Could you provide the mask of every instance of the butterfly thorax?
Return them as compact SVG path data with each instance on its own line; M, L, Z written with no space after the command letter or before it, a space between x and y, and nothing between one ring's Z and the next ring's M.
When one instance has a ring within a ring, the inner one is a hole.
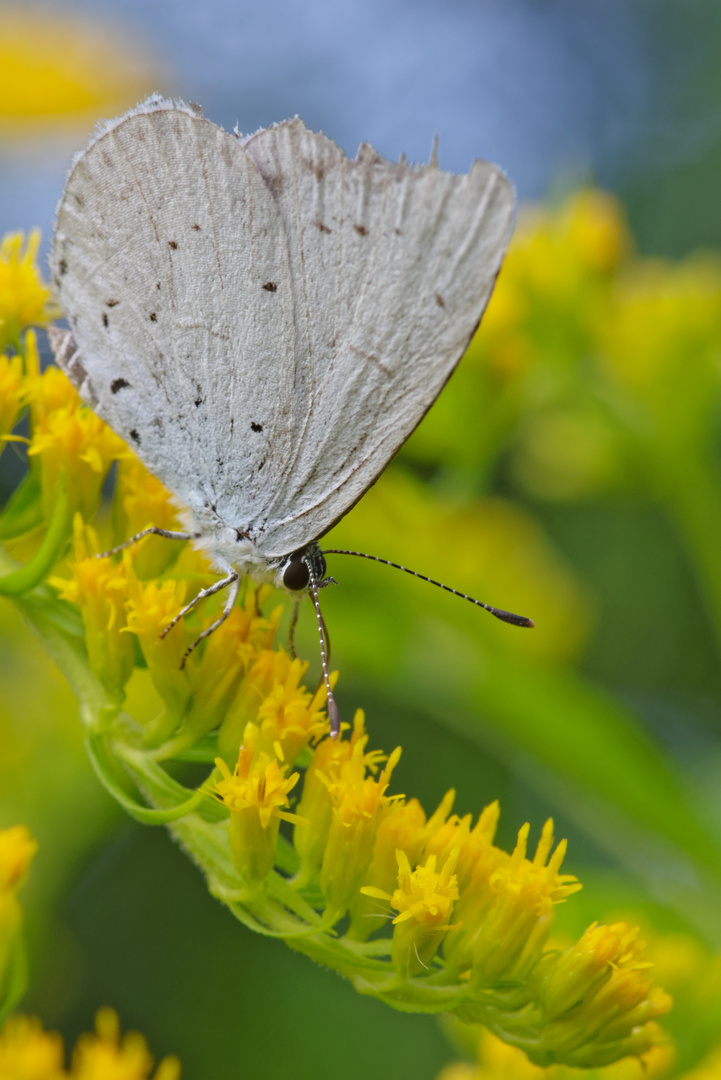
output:
M219 520L216 514L210 512L192 513L186 510L182 515L188 531L193 537L193 546L206 555L220 572L226 572L229 566L235 568L242 577L246 575L258 584L270 584L290 595L297 595L301 591L305 592L311 575L319 585L324 582L326 571L326 562L317 542L313 541L299 550L280 556L269 556L263 553L260 548L242 529L231 526Z

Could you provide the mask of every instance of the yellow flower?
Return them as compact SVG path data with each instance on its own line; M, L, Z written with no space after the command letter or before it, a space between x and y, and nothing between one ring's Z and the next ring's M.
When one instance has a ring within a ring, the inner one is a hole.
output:
M102 1008L96 1014L96 1031L81 1036L73 1052L72 1073L73 1080L148 1080L153 1064L153 1058L142 1035L136 1032L129 1032L120 1039L120 1030L117 1014L112 1009ZM175 1057L165 1057L154 1074L153 1080L178 1080L180 1073L180 1064Z
M7 986L12 984L13 973L16 969L21 941L22 911L17 898L17 890L37 849L37 843L25 826L19 825L0 832L0 1007L4 1012L5 1003L3 999ZM0 1078L4 1074L0 1066Z
M152 681L164 704L164 713L151 724L146 733L148 744L155 745L163 742L179 727L191 694L191 688L188 671L180 667L189 642L182 619L165 637L160 636L181 609L185 598L186 582L173 580L141 582L135 573L130 552L126 549L123 560L128 588L127 607L127 631L137 636Z
M327 915L334 920L341 918L355 899L367 873L372 858L377 828L390 805L402 796L385 796L391 775L401 755L401 747L395 749L377 779L366 774L367 765L364 753L364 744L360 739L353 748L350 758L340 766L337 775L328 777L319 771L316 776L327 786L332 807L332 815L320 872L320 885L327 902Z
M541 982L541 1002L547 1022L543 1040L547 1048L579 1065L611 1062L624 1055L645 1051L648 1045L648 1024L670 1010L671 998L654 985L647 970L652 966L644 956L645 943L638 940L639 930L622 923L602 927L594 923L576 944L555 960L548 962L548 972Z
M73 538L74 558L70 563L71 579L53 578L49 582L59 590L61 597L79 606L83 620L90 668L115 702L122 701L125 686L132 672L135 662L133 638L126 632L126 604L129 593L128 566L124 561L116 565L110 558L96 559L97 541L94 531L84 524L81 515L76 513L73 524Z
M250 722L257 723L260 708L273 692L274 688L292 679L293 662L282 649L272 650L272 635L277 627L277 622L268 625L268 636L264 645L260 645L221 723L218 741L220 752L228 759L234 758L246 726ZM334 673L331 677L332 686L336 677Z
M360 891L367 895L390 901L391 906L400 913L393 920L395 928L391 955L397 969L405 978L427 969L440 944L449 929L456 929L449 922L455 902L459 896L457 877L454 873L460 848L454 848L444 863L440 871L436 871L436 855L429 855L424 865L419 865L413 872L406 854L402 850L397 851L398 871L398 886L392 895L371 886L364 886Z
M170 530L178 529L178 515L170 494L161 482L149 472L134 454L128 453L118 464L115 498L113 508L115 543L121 543L148 527L155 526ZM180 553L182 544L151 534L138 543L133 552L133 565L136 575L143 580L156 577L165 572Z
M0 831L0 894L18 887L21 882L32 859L37 850L37 843L25 825L19 825Z
M296 829L294 833L294 845L300 857L300 869L296 879L297 888L307 884L319 870L322 862L333 815L333 806L329 791L330 783L338 779L341 770L356 753L362 754L365 767L374 774L385 756L378 752L366 753L365 749L368 741L363 710L358 709L355 713L351 738L346 740L323 739L315 749L310 763L305 772L302 792L297 811L310 823L307 828Z
M7 1020L0 1032L0 1077L4 1080L60 1080L68 1075L63 1067L64 1057L63 1043L59 1034L44 1031L38 1019L22 1016L13 1016Z
M423 851L426 826L426 815L417 799L395 801L382 818L377 830L372 859L366 877L368 887L374 888L375 894L363 887L351 905L351 924L348 932L349 936L357 940L364 940L379 927L379 921L385 917L371 897L380 893L384 896L391 896L397 880L398 870L398 851L404 852L410 864L416 865Z
M299 780L299 772L286 777L289 766L264 753L254 756L259 728L248 723L236 766L232 774L223 758L216 758L215 763L222 779L215 781L211 794L230 810L230 847L235 868L249 884L260 884L273 869L280 821L285 820L295 823L304 823L304 819L287 811L289 805L288 794Z
M46 517L50 518L57 497L61 476L66 478L71 512L79 511L88 521L97 508L104 479L113 460L124 457L129 451L125 445L82 401L62 372L52 367L40 374L35 334L31 331L26 336L28 377L26 382L30 407L31 440L28 454L39 458L43 506Z
M65 127L84 132L100 117L114 115L128 108L146 92L149 84L158 82L157 61L151 58L136 33L131 39L122 26L93 21L87 11L73 17L66 8L56 14L51 8L18 3L3 6L3 33L0 39L0 70L4 71L0 97L0 132L3 137L37 138L43 129L57 132Z
M0 453L3 447L2 441L4 437L11 432L16 421L24 400L23 365L20 356L12 356L0 355Z
M21 332L28 326L43 326L59 316L60 312L53 301L50 289L43 281L37 266L37 255L40 242L40 230L32 230L26 240L22 232L6 234L0 244L0 352L11 343L21 353Z
M308 665L297 659L291 662L285 678L277 681L258 709L256 722L260 730L259 748L268 751L278 742L282 748L284 759L292 765L311 739L318 739L329 730L328 720L323 711L327 692L323 682L313 695L300 683Z
M718 342L721 331L721 262L718 257L694 255L675 265L654 258L636 262L616 284L600 336L601 369L614 387L624 389L633 403L631 418L636 432L666 442L688 453L688 447L704 446L716 420L715 404L718 391Z
M229 617L207 640L202 657L196 660L191 676L193 700L187 715L184 730L194 739L225 721L235 696L246 680L252 681L252 670L246 677L246 673L259 653L272 645L283 608L277 607L268 619L258 615L255 589L248 587L243 606L236 606ZM208 616L209 624L217 616ZM266 748L269 753L272 749L272 744Z
M69 1073L63 1068L64 1055L62 1039L59 1034L44 1031L38 1019L23 1016L10 1017L0 1032L0 1079L5 1080L150 1080L153 1060L144 1038L138 1033L127 1033L121 1040L118 1018L113 1009L103 1008L96 1014L96 1032L81 1035L73 1053L72 1067ZM180 1076L180 1064L175 1057L166 1057L160 1063L151 1080L177 1080Z
M447 959L460 969L470 966L472 982L480 986L492 985L498 978L525 978L540 958L551 927L553 905L580 888L575 877L558 873L567 845L563 840L549 859L553 841L553 823L549 820L545 825L532 862L525 857L529 828L526 824L519 832L517 845L512 855L492 852L490 860L481 859L481 872L464 895L462 932L447 941L444 947ZM483 880L489 870L486 887Z

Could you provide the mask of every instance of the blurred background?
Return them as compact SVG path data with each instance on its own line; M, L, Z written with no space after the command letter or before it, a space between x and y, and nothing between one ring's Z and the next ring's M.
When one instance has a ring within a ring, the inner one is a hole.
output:
M479 335L441 399L381 480L327 540L397 560L492 603L534 617L534 632L514 630L449 596L379 565L335 556L329 568L342 584L323 595L343 711L365 707L372 746L405 748L394 783L431 809L452 785L462 814L501 798L503 847L529 819L534 837L549 814L570 844L566 865L586 886L559 914L560 929L579 934L594 918L635 917L653 934L673 933L706 957L721 945L721 502L718 455L721 384L721 202L721 6L708 0L443 0L370 0L249 3L245 0L88 0L72 4L0 3L0 232L41 226L46 247L67 167L98 119L118 114L155 90L201 103L209 119L247 132L297 113L352 154L364 139L388 157L426 161L437 132L441 167L464 172L477 155L500 163L516 185L522 205L516 239ZM0 606L0 824L29 823L42 845L25 894L31 950L31 992L24 1006L72 1040L102 1003L117 1007L124 1025L143 1029L156 1053L177 1052L187 1078L288 1074L298 1077L433 1077L454 1053L434 1019L393 1013L275 942L254 937L208 896L201 878L164 834L125 821L98 785L85 759L74 701L62 678L7 603ZM680 1039L680 1069L703 1057L718 1031L718 988L692 1009L686 996L669 1023ZM311 609L302 616L300 652L317 668ZM0 491L6 495L19 464L10 447L0 461Z

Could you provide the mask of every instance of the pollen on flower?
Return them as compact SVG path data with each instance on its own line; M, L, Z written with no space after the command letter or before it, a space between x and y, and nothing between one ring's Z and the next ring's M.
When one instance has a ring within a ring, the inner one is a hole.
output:
M389 900L392 907L400 913L392 920L395 925L411 918L422 925L433 925L445 922L450 918L454 903L459 897L457 878L454 873L460 849L454 848L440 871L436 870L437 857L429 854L425 863L412 870L407 856L403 850L397 851L398 871L398 888L390 895L369 885L360 890L365 894Z
M289 766L262 753L253 765L253 742L257 736L253 730L253 725L249 725L235 770L231 773L223 759L217 757L215 764L221 773L222 779L215 781L212 793L232 811L250 810L256 812L262 828L267 828L272 817L295 821L299 820L297 815L289 814L283 810L289 806L288 794L299 780L300 774L296 772L286 777Z

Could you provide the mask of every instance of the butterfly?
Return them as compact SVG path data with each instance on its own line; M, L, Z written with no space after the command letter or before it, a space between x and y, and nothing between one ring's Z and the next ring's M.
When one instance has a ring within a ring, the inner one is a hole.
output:
M243 138L206 120L198 107L154 96L122 117L105 124L72 166L58 209L51 260L52 277L71 330L51 332L56 358L85 401L187 508L185 531L145 530L192 541L210 557L222 576L182 610L167 630L202 597L228 588L223 614L197 640L213 631L233 609L242 575L272 583L297 598L309 592L316 608L333 735L339 731L339 716L329 685L318 590L330 582L319 540L373 484L437 398L475 333L495 282L512 230L515 193L498 167L476 160L467 176L385 159L364 142L353 161L331 140L295 118ZM531 626L530 620L482 605L505 620Z

